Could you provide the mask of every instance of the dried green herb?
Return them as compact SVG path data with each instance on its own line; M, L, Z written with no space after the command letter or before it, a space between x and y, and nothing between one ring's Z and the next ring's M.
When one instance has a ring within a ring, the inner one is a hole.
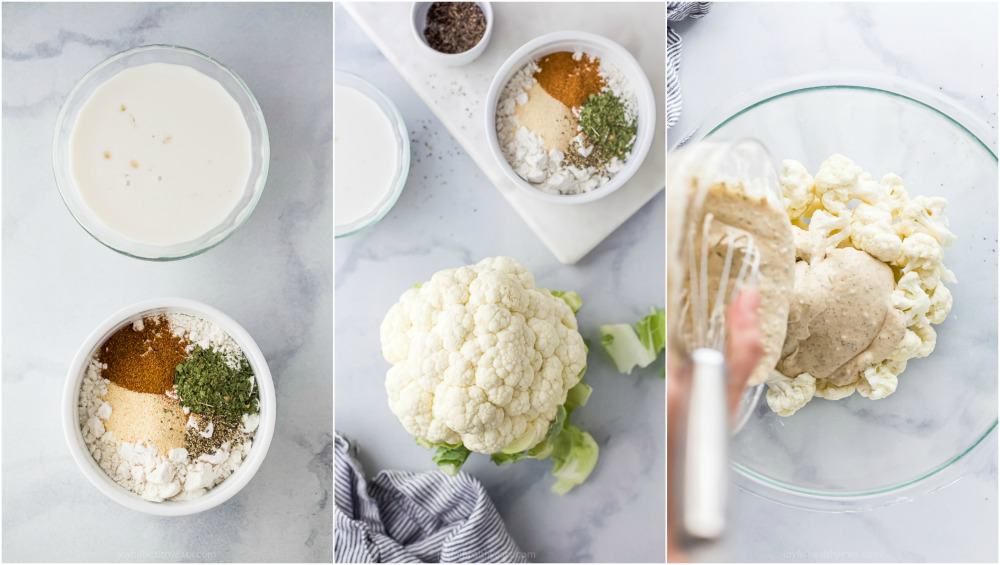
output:
M233 423L239 422L244 413L255 413L259 412L258 401L258 393L253 372L245 356L241 356L237 368L230 367L224 354L212 349L207 349L196 346L190 356L175 369L175 384L181 405L196 413L219 417Z
M580 125L589 142L594 145L597 157L605 163L615 157L625 160L633 145L637 129L637 119L629 119L622 101L611 90L591 95L580 110Z

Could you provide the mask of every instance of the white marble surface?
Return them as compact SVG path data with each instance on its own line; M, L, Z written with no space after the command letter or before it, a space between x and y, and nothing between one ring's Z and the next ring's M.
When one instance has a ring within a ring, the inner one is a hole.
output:
M382 469L433 470L429 452L417 446L388 409L383 385L387 365L380 355L378 328L384 314L404 290L442 268L470 263L489 255L513 255L534 271L537 281L552 288L576 289L586 301L580 317L584 335L595 344L598 324L637 320L650 307L664 302L664 196L656 197L576 266L559 265L484 175L344 10L336 9L336 68L357 73L383 90L398 105L411 133L413 163L405 190L392 212L374 228L336 242L336 429L358 443L361 460L370 476ZM617 375L599 348L592 351L587 381L595 387L590 403L572 417L601 444L601 460L588 482L563 498L551 493L550 463L529 461L499 469L485 457L473 456L464 468L485 484L519 546L536 561L662 561L664 557L664 383L656 369L629 376Z
M702 20L677 27L686 42L681 73L684 96L684 115L669 135L671 145L738 97L768 84L818 72L849 71L905 78L951 99L983 123L989 144L996 148L997 104L997 4L980 4L949 8L946 14L931 4L716 4L711 13ZM962 478L944 488L886 508L855 514L821 513L784 507L739 490L733 494L731 528L721 543L693 552L695 558L705 560L774 561L997 561L997 435L995 430L961 465ZM995 277L992 308L996 309Z
M495 28L485 52L472 63L459 67L443 67L429 60L418 48L411 24L411 3L352 3L345 4L382 52L464 148L490 181L560 262L573 265L664 188L664 154L665 16L663 3L587 3L568 6L541 2L493 4ZM566 30L584 31L604 36L619 43L636 58L653 87L657 116L654 140L641 167L627 184L613 194L592 203L569 206L544 202L520 191L504 174L487 144L484 103L490 85L497 70L508 57L526 42L547 33Z
M3 307L3 559L10 561L331 561L331 435L332 249L331 171L332 99L331 6L327 4L5 4L3 15ZM120 256L94 241L76 224L59 199L51 171L51 137L60 104L76 80L93 65L123 49L157 41L196 47L229 65L248 83L261 105L269 127L272 156L268 184L252 218L226 242L199 257L171 263L148 263ZM82 475L69 455L61 429L60 397L69 360L94 326L117 309L136 301L163 295L186 296L216 306L244 325L265 353L274 376L278 409L276 431L266 460L248 487L221 507L192 517L158 518L131 512L103 497Z

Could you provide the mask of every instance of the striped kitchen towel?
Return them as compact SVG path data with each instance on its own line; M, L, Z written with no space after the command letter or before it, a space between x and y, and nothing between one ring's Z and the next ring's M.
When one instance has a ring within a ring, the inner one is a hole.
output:
M676 123L680 116L682 99L679 76L682 42L681 37L671 28L671 23L679 22L688 18L696 19L702 17L708 13L711 7L711 2L668 2L667 47L667 123L668 129Z
M450 477L441 472L417 473L397 471L383 471L368 483L349 442L338 433L335 438L335 559L337 563L378 562L506 562L522 563L527 559L509 535L499 514L480 482L465 473Z

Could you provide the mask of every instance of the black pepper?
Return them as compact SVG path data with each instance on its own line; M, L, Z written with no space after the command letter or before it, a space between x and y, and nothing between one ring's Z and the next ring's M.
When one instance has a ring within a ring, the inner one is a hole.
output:
M437 51L448 54L454 54L466 52L476 46L485 34L487 24L485 15L480 7L474 2L433 2L428 9L424 36L429 46Z
M237 443L249 436L241 430L241 425L232 423L220 418L201 415L194 415L198 427L187 427L185 433L185 447L191 460L197 459L201 454L213 454L225 443L229 443L231 448ZM200 433L207 431L209 424L213 426L211 437L205 437Z

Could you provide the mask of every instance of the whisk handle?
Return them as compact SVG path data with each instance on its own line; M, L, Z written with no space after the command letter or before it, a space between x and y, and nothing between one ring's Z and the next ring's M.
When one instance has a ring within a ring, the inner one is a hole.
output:
M726 513L728 458L728 422L726 376L726 368L723 353L712 349L701 348L694 351L691 356L693 366L685 443L684 482L682 513L685 533L692 538L703 539L715 539L721 535L725 527Z

